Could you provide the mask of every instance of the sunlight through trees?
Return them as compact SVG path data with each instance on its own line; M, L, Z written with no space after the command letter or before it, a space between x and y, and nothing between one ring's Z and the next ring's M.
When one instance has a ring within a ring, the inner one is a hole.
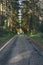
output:
M43 32L43 9L42 4L40 0L21 0L23 1L19 0L0 0L0 30L3 29L4 30L5 28L8 32L8 30L18 33L16 32L19 32L20 28L24 33L30 32L28 33L35 32L33 33L38 32Z

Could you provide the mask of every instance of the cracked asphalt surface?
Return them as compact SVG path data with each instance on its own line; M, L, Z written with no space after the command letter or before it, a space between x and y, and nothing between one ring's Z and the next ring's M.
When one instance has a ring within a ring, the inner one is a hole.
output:
M43 55L40 55L38 51L36 50L35 49L34 45L31 43L29 38L25 35L19 35L15 37L11 42L12 43L10 43L1 51L0 52L0 65L43 65ZM42 50L42 52L43 52L43 51Z

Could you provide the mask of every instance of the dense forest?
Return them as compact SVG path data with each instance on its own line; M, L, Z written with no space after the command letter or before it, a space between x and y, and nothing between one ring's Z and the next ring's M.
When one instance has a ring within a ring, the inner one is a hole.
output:
M43 34L43 8L41 8L40 4L40 0L21 0L23 1L19 0L0 0L0 35L7 32L12 31L10 32L16 33L21 31L23 33L28 34L26 33L30 34L33 33L42 32Z

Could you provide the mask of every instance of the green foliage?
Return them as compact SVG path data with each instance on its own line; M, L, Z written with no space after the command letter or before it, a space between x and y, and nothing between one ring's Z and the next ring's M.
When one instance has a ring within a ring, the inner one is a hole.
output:
M3 26L4 24L4 20L7 18L3 15L0 15L0 26Z
M38 33L36 34L32 34L30 37L37 41L41 43L43 43L43 33Z
M30 21L29 27L30 31L33 29L33 16L31 14Z
M7 41L15 35L15 33L14 35L11 31L10 33L3 34L3 36L0 36L0 45L1 45L5 44L3 43Z
M18 10L19 6L18 8L18 3L16 2L11 2L12 8Z
M39 31L43 33L43 22L42 22L39 28L41 30Z

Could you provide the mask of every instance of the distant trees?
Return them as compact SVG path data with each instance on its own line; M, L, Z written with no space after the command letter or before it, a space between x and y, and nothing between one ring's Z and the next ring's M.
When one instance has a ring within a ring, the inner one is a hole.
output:
M40 31L43 32L43 19L40 24L40 17L43 17L41 15L41 11L43 11L43 9L40 9L40 7L38 5L39 0L30 0L22 1L22 3L19 8L19 5L18 0L12 1L14 0L7 0L3 1L3 0L0 2L1 9L0 13L1 11L0 16L0 26L2 26L3 28L4 29L12 31L17 32L17 30L18 30L20 26L19 19L18 20L19 16L18 18L19 14L18 16L18 11L20 8L22 12L20 13L22 13L21 17L22 15L21 26L21 27L25 34L25 31L27 34L27 32L31 33L32 32L36 32ZM0 28L1 28L2 27L0 27Z
M24 21L22 22L25 22L25 20L28 27L27 29L29 29L30 34L31 32L35 32L39 31L39 22L40 24L39 20L40 12L40 7L37 6L39 5L37 5L39 1L40 0L28 0L30 1L26 0L28 1L23 1L23 11L22 9L23 13L23 17L24 15L23 19Z

